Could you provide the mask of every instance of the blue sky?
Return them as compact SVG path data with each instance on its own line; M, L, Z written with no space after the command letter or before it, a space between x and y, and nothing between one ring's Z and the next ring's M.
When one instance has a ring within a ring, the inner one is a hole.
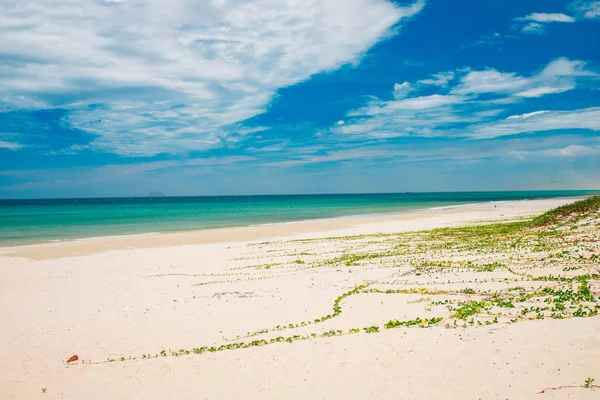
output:
M600 1L362 0L175 0L170 2L145 0L52 0L0 2L0 198L47 197L143 196L154 190L173 195L552 189L600 189Z

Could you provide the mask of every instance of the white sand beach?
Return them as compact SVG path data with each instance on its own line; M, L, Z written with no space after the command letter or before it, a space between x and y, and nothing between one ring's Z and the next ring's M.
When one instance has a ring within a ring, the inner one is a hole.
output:
M486 297L491 290L526 290L565 283L536 281L526 277L600 272L600 265L592 255L600 253L598 218L576 232L578 240L563 240L555 246L575 246L587 262L582 266L567 258L548 264L553 248L515 247L515 251L429 250L422 236L411 236L410 232L437 228L520 220L576 200L553 199L482 204L401 214L325 220L263 226L65 242L0 248L0 399L432 399L526 399L598 398L600 391L582 387L588 377L600 379L600 317L554 319L531 316L510 322L522 309L503 309L498 321L491 321L496 309L473 316L481 318L466 327L455 325L447 305ZM457 263L463 266L470 260L479 265L503 265L507 268L421 268L425 262ZM261 340L265 341L245 348L195 354L193 349ZM384 329L386 322L436 318L441 321ZM358 287L357 292L343 297L338 303L343 312L331 311L337 297ZM577 386L540 393L543 389L562 386ZM66 359L76 354L79 360L67 366ZM364 327L379 326L378 332L366 333ZM600 290L595 281L589 284L593 294ZM406 252L390 253L405 246ZM437 304L451 298L453 303Z

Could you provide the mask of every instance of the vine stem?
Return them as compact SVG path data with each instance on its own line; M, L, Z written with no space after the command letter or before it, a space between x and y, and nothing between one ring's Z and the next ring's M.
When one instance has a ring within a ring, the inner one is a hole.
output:
M548 391L558 390L562 389L571 388L576 388L593 389L591 390L600 388L600 385L593 385L591 384L587 386L583 385L566 385L548 388L543 389L537 394L542 394Z

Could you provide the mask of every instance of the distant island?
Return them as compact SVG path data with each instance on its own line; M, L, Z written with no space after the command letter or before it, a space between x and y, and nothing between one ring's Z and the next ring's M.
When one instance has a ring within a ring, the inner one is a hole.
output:
M166 196L161 192L159 191L156 191L152 192L147 196L152 197L162 197Z

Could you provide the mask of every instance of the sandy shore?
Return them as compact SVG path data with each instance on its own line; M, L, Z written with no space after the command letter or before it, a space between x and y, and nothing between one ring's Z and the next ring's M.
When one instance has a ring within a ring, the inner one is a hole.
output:
M581 386L588 377L600 378L600 317L573 318L581 310L595 310L588 298L567 302L560 319L550 318L551 309L542 310L546 298L558 303L544 287L559 291L572 284L575 292L584 286L597 296L599 284L575 279L577 274L600 274L600 264L594 255L600 253L600 215L550 237L515 229L487 235L484 230L468 239L480 247L464 246L464 233L411 233L420 230L521 219L573 201L573 198L488 204L385 216L361 217L277 225L56 243L0 249L0 399L247 399L482 398L597 398L600 391L582 387L556 389L537 394L543 389L565 385ZM262 341L239 349L212 352L202 349L243 342ZM479 304L477 313L459 319L465 304ZM582 257L552 257L566 249ZM385 323L418 321L385 330ZM508 307L516 293L527 301ZM71 366L64 362L75 353L80 359ZM562 281L543 277L565 275Z

